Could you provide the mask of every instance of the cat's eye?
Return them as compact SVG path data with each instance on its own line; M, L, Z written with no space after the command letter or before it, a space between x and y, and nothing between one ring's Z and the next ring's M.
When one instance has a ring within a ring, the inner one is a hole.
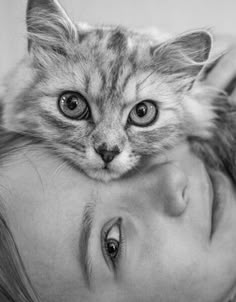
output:
M121 226L122 218L114 219L106 224L103 229L101 238L102 242L102 250L105 260L109 267L110 267L115 270L120 257L122 248L122 243Z
M146 127L152 125L156 120L159 114L157 106L152 100L144 100L136 105L131 111L128 118L128 123L137 126L142 127Z
M90 116L90 110L87 102L84 96L77 92L72 92L68 91L70 92L65 92L59 97L58 104L60 111L67 117L71 119L78 119L76 120L88 119Z

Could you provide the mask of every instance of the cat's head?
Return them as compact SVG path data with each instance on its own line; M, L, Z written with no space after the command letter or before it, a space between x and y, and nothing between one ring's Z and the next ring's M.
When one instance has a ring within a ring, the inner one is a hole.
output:
M73 23L56 0L29 0L27 11L28 53L9 80L9 84L5 98L3 117L5 126L11 130L41 137L63 157L92 177L105 180L116 178L137 167L146 158L170 148L185 135L186 123L192 118L185 109L184 100L198 74L208 57L211 46L211 36L205 31L197 31L161 42L148 35L132 31L122 27L108 26L96 27Z

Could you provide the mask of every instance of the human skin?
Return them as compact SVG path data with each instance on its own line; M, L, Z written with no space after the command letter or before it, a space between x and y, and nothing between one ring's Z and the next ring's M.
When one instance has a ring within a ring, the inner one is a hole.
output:
M169 163L148 169L145 173L107 184L103 184L90 179L69 167L45 149L38 146L28 146L4 161L1 165L1 196L4 203L6 215L28 273L43 302L113 301L117 302L130 301L200 302L221 301L233 287L236 281L235 257L236 253L236 213L235 192L229 180L219 172L211 175L221 201L222 211L212 236L212 202L215 197L212 183L202 162L193 155L185 145L169 154ZM92 272L89 285L81 269L79 242L82 218L86 204L93 208L93 220L88 251ZM117 263L114 270L111 259L102 252L101 233L103 228L108 226L113 228L112 236L117 238L117 228L114 224L120 217L121 221L122 252L116 257Z

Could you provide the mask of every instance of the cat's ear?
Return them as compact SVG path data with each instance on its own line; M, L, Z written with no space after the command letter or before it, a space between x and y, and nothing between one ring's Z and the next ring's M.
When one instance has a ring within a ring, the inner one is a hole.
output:
M41 49L53 50L61 54L65 53L70 44L77 38L77 31L75 26L57 0L28 0L26 16L26 21L28 37L28 48L29 52L34 50Z
M210 53L212 46L212 38L211 34L207 31L197 31L179 36L176 38L167 41L157 46L152 49L152 53L155 59L155 64L157 64L157 67L160 72L169 76L179 80L183 79L183 84L190 86L186 88L190 88L192 84L195 80L202 69L208 61Z

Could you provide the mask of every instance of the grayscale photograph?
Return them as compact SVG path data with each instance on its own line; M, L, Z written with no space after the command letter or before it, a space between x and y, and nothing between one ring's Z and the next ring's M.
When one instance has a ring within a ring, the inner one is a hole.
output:
M147 0L0 0L0 302L236 302L236 0L231 0Z

